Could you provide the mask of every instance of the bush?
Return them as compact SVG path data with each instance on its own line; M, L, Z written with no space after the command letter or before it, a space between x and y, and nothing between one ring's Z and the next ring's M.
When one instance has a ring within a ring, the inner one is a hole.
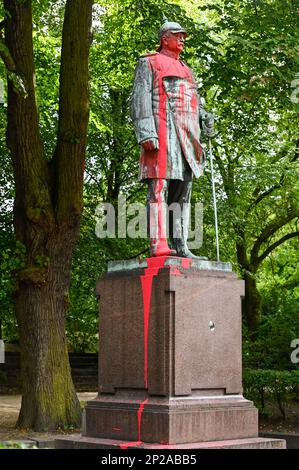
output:
M249 399L253 400L262 413L266 413L266 402L277 404L284 420L286 417L286 413L285 406L288 401L298 399L299 381L299 371L286 371L255 369L245 369L243 372L243 377L244 395Z

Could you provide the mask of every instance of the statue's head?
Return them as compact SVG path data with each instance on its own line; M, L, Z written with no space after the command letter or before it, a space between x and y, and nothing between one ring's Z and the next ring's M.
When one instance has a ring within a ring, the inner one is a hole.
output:
M185 39L188 35L187 31L178 23L169 21L165 16L164 18L164 22L160 28L159 31L158 35L160 44L157 50L158 52L162 50L163 44L163 37L168 37L172 34L176 34L181 33Z

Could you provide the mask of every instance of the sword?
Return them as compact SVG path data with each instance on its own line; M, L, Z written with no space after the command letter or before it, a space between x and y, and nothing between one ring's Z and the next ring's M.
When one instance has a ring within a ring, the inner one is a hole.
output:
M211 138L209 138L209 153L210 165L211 173L212 189L213 197L214 215L215 225L216 243L216 247L217 259L218 263L220 261L219 250L218 228L217 204L216 198L215 185L214 177L213 162L212 147L211 142Z

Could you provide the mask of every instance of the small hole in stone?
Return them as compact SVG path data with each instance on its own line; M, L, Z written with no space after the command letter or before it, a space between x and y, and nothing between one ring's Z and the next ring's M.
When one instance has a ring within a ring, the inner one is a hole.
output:
M210 331L214 331L215 327L215 325L213 321L210 321L209 324Z

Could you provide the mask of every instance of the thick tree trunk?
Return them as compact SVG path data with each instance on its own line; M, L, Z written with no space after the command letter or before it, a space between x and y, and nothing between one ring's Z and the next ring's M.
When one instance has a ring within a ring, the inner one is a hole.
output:
M243 305L245 317L247 321L250 336L254 340L260 320L261 316L261 296L257 288L256 280L253 275L249 273L245 273L244 277L245 283L245 297L243 301Z
M68 292L70 277L70 268L72 256L72 244L67 234L57 233L49 242L44 251L48 253L50 261L44 273L44 279L34 275L30 276L27 270L20 273L19 286L16 297L16 311L19 328L22 363L21 375L22 381L22 404L18 422L19 427L32 428L39 431L45 431L72 426L78 428L81 423L81 409L76 395L71 376L65 331L65 312L68 305Z
M34 86L34 63L33 58L31 1L4 0L4 5L9 14L5 29L5 39L14 63L15 76L10 75L8 82L8 115L7 142L11 152L16 190L14 209L14 222L16 238L26 246L26 264L19 272L15 294L16 314L20 331L22 394L22 403L18 425L40 431L72 426L79 427L81 419L81 410L72 381L65 332L65 314L68 304L68 291L70 283L72 254L79 232L82 204L83 182L83 165L85 153L88 116L88 53L90 44L91 0L67 0L63 32L62 51L59 128L56 152L50 170L43 156L43 148L39 132L39 125ZM23 84L19 89L17 83Z

